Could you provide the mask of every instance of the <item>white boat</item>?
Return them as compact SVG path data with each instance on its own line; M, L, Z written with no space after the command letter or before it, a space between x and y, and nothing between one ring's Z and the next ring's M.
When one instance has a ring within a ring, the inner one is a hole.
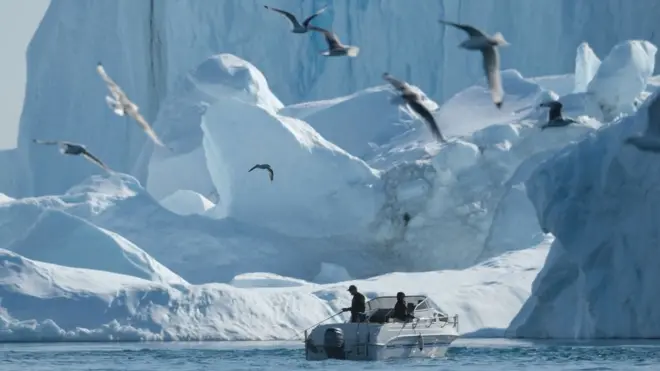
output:
M449 346L458 336L458 316L448 317L432 300L425 296L407 296L408 308L415 318L406 322L391 318L396 300L395 296L383 296L367 301L364 322L350 323L321 324L309 331L305 331L305 354L307 360L343 359L350 360L381 360L393 358L432 357L443 357Z

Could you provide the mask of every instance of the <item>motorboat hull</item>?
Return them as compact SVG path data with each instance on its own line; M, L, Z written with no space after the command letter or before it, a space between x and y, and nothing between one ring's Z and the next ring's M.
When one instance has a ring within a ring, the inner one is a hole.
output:
M306 359L312 361L320 361L333 358L356 361L378 361L392 359L419 358L435 358L444 357L453 339L432 344L427 344L420 348L418 341L408 344L380 345L374 344L354 346L346 349L340 357L329 355L322 346L312 349L306 344Z
M360 361L370 361L403 358L430 358L443 357L454 340L459 336L455 333L449 333L443 334L433 333L432 329L425 329L411 330L409 325L407 331L401 331L401 324L397 327L383 328L385 326L361 324L357 330L357 324L347 324L321 327L307 337L305 343L306 360L342 359ZM329 342L323 338L323 332L328 330L341 330L346 337L339 347L337 342Z

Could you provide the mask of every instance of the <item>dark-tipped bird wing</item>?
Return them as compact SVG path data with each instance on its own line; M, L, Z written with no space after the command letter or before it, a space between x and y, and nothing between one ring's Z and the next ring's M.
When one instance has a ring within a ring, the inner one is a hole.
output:
M272 182L274 178L274 172L270 166L266 169L268 171L270 180Z
M441 142L445 142L446 141L441 132L433 116L426 107L416 100L409 99L407 102L410 107L425 120L435 139Z
M255 165L249 170L247 171L250 172L259 167L258 163L257 165Z
M87 150L85 149L83 153L81 155L91 162L94 163L102 168L107 171L111 171L110 170L102 161Z
M316 17L322 13L326 10L328 6L325 6L307 18L303 21L303 25L306 29L308 27L310 22Z
M474 27L469 25L456 23L443 20L438 20L442 24L449 25L462 30L466 32L469 36L473 37L486 36L482 31Z
M397 79L387 72L385 72L382 76L384 80L388 81L394 88L405 95L409 95L414 93L413 92L410 87L410 85L406 82Z
M69 143L55 140L47 140L33 139L32 141L37 144L52 145L67 144Z
M299 22L295 16L291 13L283 10L267 6L264 6L265 8L279 13L287 17L294 26L295 27L301 27L300 23Z
M338 49L342 47L343 47L337 35L334 33L319 27L312 25L308 27L311 30L323 33L326 41L329 47L329 49Z

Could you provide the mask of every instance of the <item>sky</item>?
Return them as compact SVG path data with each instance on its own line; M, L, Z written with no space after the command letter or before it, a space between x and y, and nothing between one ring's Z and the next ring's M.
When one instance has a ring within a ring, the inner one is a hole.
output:
M24 98L26 77L26 54L27 47L43 16L51 0L0 0L0 45L3 51L0 60L0 109L3 113L3 118L0 122L0 149L15 148L18 131L18 127Z

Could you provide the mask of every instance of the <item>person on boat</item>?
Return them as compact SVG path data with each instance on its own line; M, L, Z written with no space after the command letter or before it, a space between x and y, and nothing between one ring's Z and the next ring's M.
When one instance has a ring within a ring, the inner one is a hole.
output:
M394 312L391 318L397 319L401 321L406 322L414 318L414 316L408 310L407 305L405 299L405 294L402 292L397 292L397 299L396 303L394 307Z
M341 309L343 313L344 312L351 311L351 323L357 322L361 322L364 316L364 313L366 309L365 296L358 291L355 285L350 285L348 290L353 297L351 307Z

